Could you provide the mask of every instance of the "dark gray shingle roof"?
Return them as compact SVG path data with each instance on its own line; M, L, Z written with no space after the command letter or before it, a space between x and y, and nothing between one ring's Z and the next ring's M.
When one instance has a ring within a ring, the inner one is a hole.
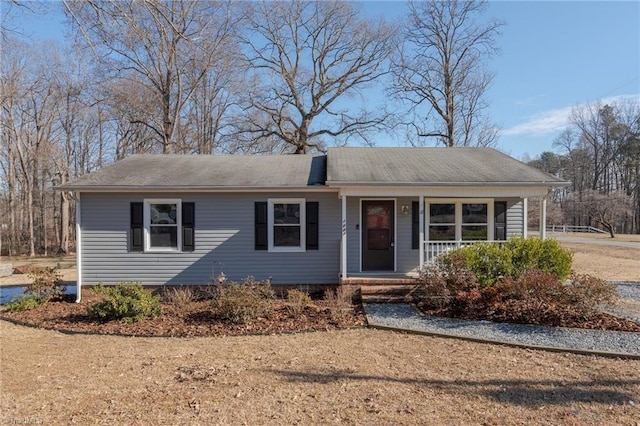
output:
M562 180L531 167L493 149L487 148L330 148L327 156L291 155L244 156L240 155L164 155L144 154L132 156L59 187L64 190L190 190L257 188L300 188L324 186L356 185L532 185L555 186L566 184Z
M152 190L175 189L255 188L292 188L324 185L326 174L326 156L294 155L245 156L239 155L165 155L142 154L128 157L60 187L65 190L81 190L148 189Z
M525 164L492 148L412 148L391 147L387 148L330 148L328 154L327 185L466 185L490 184L499 185L545 185L553 186L565 184L564 181Z

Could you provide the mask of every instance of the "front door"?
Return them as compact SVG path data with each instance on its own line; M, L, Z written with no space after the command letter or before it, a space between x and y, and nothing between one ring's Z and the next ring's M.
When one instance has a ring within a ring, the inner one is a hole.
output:
M393 271L395 262L394 245L394 201L390 200L368 200L362 202L362 271Z

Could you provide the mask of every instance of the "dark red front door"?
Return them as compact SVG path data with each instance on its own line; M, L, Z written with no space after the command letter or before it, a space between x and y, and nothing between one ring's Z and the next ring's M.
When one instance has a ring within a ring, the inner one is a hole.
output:
M394 201L389 200L369 201L362 201L362 271L393 271L395 262L394 245Z

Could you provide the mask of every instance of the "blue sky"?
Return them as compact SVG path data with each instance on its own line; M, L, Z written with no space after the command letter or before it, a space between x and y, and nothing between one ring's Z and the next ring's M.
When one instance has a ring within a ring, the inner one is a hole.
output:
M634 1L491 1L487 15L506 21L499 43L501 54L490 62L489 66L496 74L493 84L488 93L491 119L503 128L497 147L517 158L534 157L546 150L552 150L552 142L566 126L567 116L572 107L596 100L607 102L626 97L640 100L640 2ZM28 15L15 17L11 24L36 38L64 40L63 16L50 11L46 16ZM393 19L400 16L405 9L403 1L361 2L362 10L372 14L382 14ZM6 13L7 3L2 3L2 13ZM51 9L58 4L50 3Z

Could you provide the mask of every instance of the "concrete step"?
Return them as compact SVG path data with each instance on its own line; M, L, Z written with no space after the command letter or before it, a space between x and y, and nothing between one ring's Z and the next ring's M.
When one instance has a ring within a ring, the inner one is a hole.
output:
M413 297L410 295L396 295L374 294L368 295L362 295L362 302L371 304L374 303L409 303L413 302Z
M362 295L405 295L410 293L414 291L416 287L415 285L364 285L360 287Z

